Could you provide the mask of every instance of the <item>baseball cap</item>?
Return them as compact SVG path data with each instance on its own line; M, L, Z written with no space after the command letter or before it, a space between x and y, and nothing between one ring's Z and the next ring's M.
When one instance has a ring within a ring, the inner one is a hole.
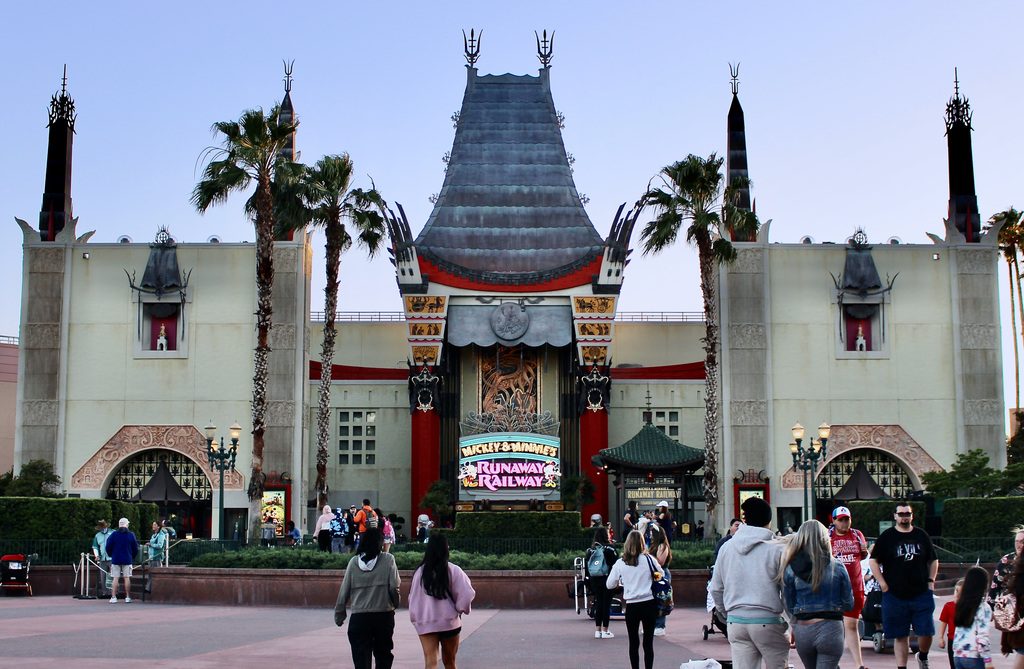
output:
M593 521L599 521L599 523L602 519L602 515L596 513L591 515L590 520Z
M663 500L659 502L658 502L656 506L657 507L666 507L666 509L669 505L667 501Z
M129 527L129 520L126 518L122 517L118 522L118 527L121 528L125 528Z
M838 506L833 510L832 515L832 519L837 519L843 517L851 517L850 511L847 507L843 506Z

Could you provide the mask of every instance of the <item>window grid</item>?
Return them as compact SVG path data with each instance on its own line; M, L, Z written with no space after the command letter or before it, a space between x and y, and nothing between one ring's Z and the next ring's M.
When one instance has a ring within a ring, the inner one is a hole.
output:
M338 465L376 465L376 410L365 410L338 410L337 414L338 424Z

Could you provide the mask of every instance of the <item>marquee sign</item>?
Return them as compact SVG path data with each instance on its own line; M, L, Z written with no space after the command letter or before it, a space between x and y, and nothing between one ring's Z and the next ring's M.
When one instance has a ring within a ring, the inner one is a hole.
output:
M459 438L459 500L560 499L560 438L533 433L497 432Z

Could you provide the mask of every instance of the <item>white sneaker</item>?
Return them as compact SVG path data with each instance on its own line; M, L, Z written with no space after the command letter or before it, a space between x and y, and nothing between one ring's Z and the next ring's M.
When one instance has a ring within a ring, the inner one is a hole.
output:
M602 638L614 638L615 635L611 632L609 631L605 631L607 632L602 632Z
M116 596L111 596L109 600L109 603L114 604L116 604L118 600Z
M600 630L596 630L594 636L594 638L601 639L599 638L603 638L603 635L601 631Z
M654 632L653 633L654 636L665 636L666 632L665 628L655 628Z
M132 602L132 599L130 597L126 597L124 601L125 601L126 605L127 604Z

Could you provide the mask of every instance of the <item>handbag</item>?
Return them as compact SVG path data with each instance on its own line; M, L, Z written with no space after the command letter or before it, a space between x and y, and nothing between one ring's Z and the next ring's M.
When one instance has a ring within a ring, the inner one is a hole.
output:
M654 563L650 556L646 555L652 578L651 592L657 605L658 616L666 616L670 614L674 608L672 587L670 581L666 579L664 574L655 570Z
M996 629L1006 632L1016 632L1024 629L1024 616L1018 616L1017 611L1017 601L1015 595L1007 592L997 597L993 609L993 621Z

